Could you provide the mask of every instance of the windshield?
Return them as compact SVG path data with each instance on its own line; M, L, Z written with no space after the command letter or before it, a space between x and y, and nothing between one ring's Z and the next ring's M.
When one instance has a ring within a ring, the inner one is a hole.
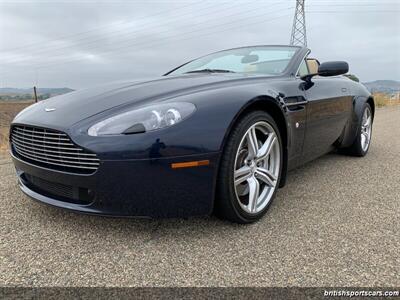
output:
M272 75L278 75L283 73L298 48L294 47L259 46L257 47L248 47L222 51L208 55L192 61L167 74L170 75L175 75L187 73L202 72L225 72L248 73Z

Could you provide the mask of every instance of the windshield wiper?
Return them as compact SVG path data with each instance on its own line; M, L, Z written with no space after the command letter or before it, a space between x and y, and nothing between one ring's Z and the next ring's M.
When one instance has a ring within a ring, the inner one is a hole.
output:
M235 73L234 71L221 69L198 69L200 70L196 70L185 72L188 73Z

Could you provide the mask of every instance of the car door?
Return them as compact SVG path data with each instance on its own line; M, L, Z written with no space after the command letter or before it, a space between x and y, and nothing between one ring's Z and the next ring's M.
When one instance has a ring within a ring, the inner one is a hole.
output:
M311 160L329 151L334 143L342 134L346 124L350 119L350 115L352 104L352 100L350 88L349 79L342 76L328 77L314 76L311 80L311 84L307 84L305 90L305 95L308 102L307 107L307 120L305 138L303 149L303 155L304 161Z
M278 81L273 84L275 89L284 92L280 94L285 105L286 114L288 129L288 167L291 169L296 167L301 161L305 136L306 122L306 116L307 103L302 85L302 81L298 78L292 78ZM272 94L269 90L267 94Z

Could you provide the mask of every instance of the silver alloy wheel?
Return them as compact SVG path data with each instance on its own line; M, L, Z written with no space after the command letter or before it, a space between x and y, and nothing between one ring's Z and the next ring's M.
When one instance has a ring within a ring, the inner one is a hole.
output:
M367 151L370 144L372 127L372 116L371 111L369 107L366 107L363 114L361 128L361 147L364 152Z
M239 145L235 159L234 172L234 185L236 197L239 204L243 210L250 214L257 214L267 206L271 199L276 188L279 175L281 158L280 146L277 135L273 127L268 122L260 121L251 126L244 135Z

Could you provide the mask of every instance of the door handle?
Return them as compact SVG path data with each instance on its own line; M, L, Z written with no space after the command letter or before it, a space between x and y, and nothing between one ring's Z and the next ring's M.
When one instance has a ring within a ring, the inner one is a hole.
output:
M340 90L344 93L347 92L347 88L343 88Z

